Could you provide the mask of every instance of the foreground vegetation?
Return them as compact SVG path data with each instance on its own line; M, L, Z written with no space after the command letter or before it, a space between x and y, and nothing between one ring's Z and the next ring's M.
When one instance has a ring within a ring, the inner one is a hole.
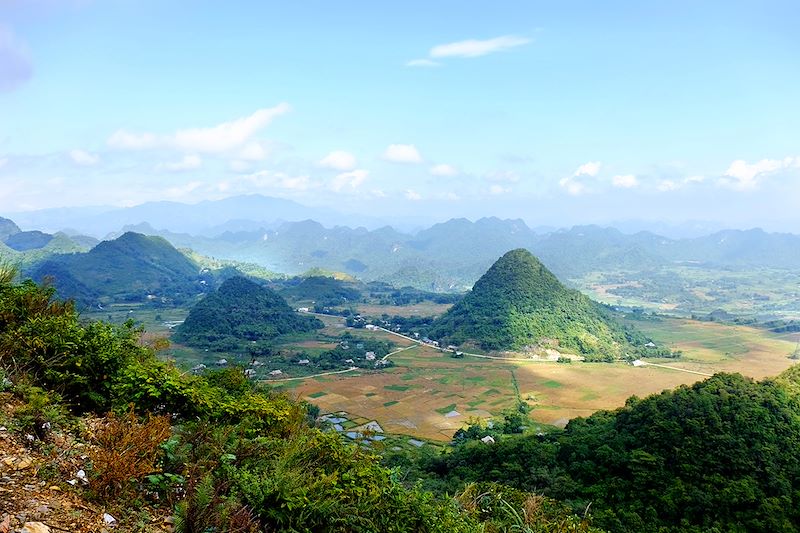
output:
M64 433L91 441L86 485L64 488L85 493L87 497L114 505L122 519L146 502L175 511L175 526L179 532L322 531L592 531L588 521L573 515L563 506L545 498L492 485L467 488L458 498L436 497L416 486L407 487L398 481L397 472L380 465L378 457L368 449L343 443L339 435L316 428L314 408L252 385L238 368L192 376L157 358L153 348L140 345L140 332L129 323L119 327L100 322L83 323L71 303L53 299L53 291L31 282L13 283L14 272L5 268L0 277L0 369L8 377L1 380L24 404L10 424L28 445L54 450ZM107 413L94 432L77 432L92 417Z

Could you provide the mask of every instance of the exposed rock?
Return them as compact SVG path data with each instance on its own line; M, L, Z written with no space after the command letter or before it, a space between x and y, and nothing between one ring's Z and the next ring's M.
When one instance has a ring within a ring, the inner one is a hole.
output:
M51 528L44 524L40 522L26 522L20 532L21 533L51 533Z

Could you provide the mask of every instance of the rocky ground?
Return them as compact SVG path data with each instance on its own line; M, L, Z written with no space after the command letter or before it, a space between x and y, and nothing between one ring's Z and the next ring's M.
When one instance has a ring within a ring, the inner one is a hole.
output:
M31 434L22 434L13 427L14 412L22 405L8 393L0 393L0 422L7 425L0 425L0 533L69 533L155 532L171 533L173 520L168 509L160 509L149 504L134 509L124 502L99 502L90 499L90 476L86 474L91 458L92 446L77 434L53 431L43 441Z

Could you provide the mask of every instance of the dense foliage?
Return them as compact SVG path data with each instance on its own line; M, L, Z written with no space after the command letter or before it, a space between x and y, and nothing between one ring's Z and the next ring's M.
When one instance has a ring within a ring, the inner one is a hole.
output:
M206 296L192 308L184 322L177 329L174 337L176 341L197 347L224 351L240 347L243 342L255 342L271 340L280 335L306 332L323 327L323 323L313 316L299 314L290 307L283 298L273 291L241 276L236 276L225 281L216 292Z
M485 349L524 349L528 347L548 347L580 353L593 360L612 360L622 355L627 343L625 333L602 308L577 291L568 289L527 250L517 249L505 254L478 280L472 291L440 318L428 332L430 337L454 344L462 344L473 341Z
M507 437L491 447L474 441L458 446L453 453L428 459L421 467L433 476L431 485L452 490L476 480L490 480L549 495L570 502L578 511L590 507L598 525L614 532L800 531L800 461L796 460L800 441L800 375L796 366L778 379L758 383L737 374L719 374L705 381L642 399L631 398L622 409L572 420L564 431L541 437Z

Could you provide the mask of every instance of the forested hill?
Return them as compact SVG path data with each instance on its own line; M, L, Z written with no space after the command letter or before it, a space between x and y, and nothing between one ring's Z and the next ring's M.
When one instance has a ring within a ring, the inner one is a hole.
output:
M299 314L292 309L281 296L269 289L241 276L236 276L224 281L217 291L206 296L192 308L184 322L176 329L175 340L189 345L204 348L217 348L232 342L236 345L242 341L261 341L270 340L279 335L307 332L323 327L322 322L313 316Z
M620 356L627 343L624 330L595 303L577 291L568 289L538 260L528 250L518 249L504 254L476 283L472 291L434 323L429 336L454 344L474 343L485 349L523 349L527 347L552 348L583 354L589 359L610 359Z
M37 281L47 278L53 283L61 297L75 299L85 305L93 305L108 299L134 301L145 301L148 297L180 302L206 291L208 282L201 274L199 266L177 250L166 239L129 232L114 240L101 242L88 252L64 255L55 255L36 266L30 276Z
M738 374L719 374L705 381L641 399L631 398L622 408L572 420L564 431L544 436L508 436L492 447L475 440L456 447L451 454L444 454L422 466L432 478L428 481L444 490L475 481L495 481L526 490L534 490L571 503L575 509L589 509L601 528L618 533L742 531L755 532L787 532L800 531L800 367L794 366L776 379L755 382Z

